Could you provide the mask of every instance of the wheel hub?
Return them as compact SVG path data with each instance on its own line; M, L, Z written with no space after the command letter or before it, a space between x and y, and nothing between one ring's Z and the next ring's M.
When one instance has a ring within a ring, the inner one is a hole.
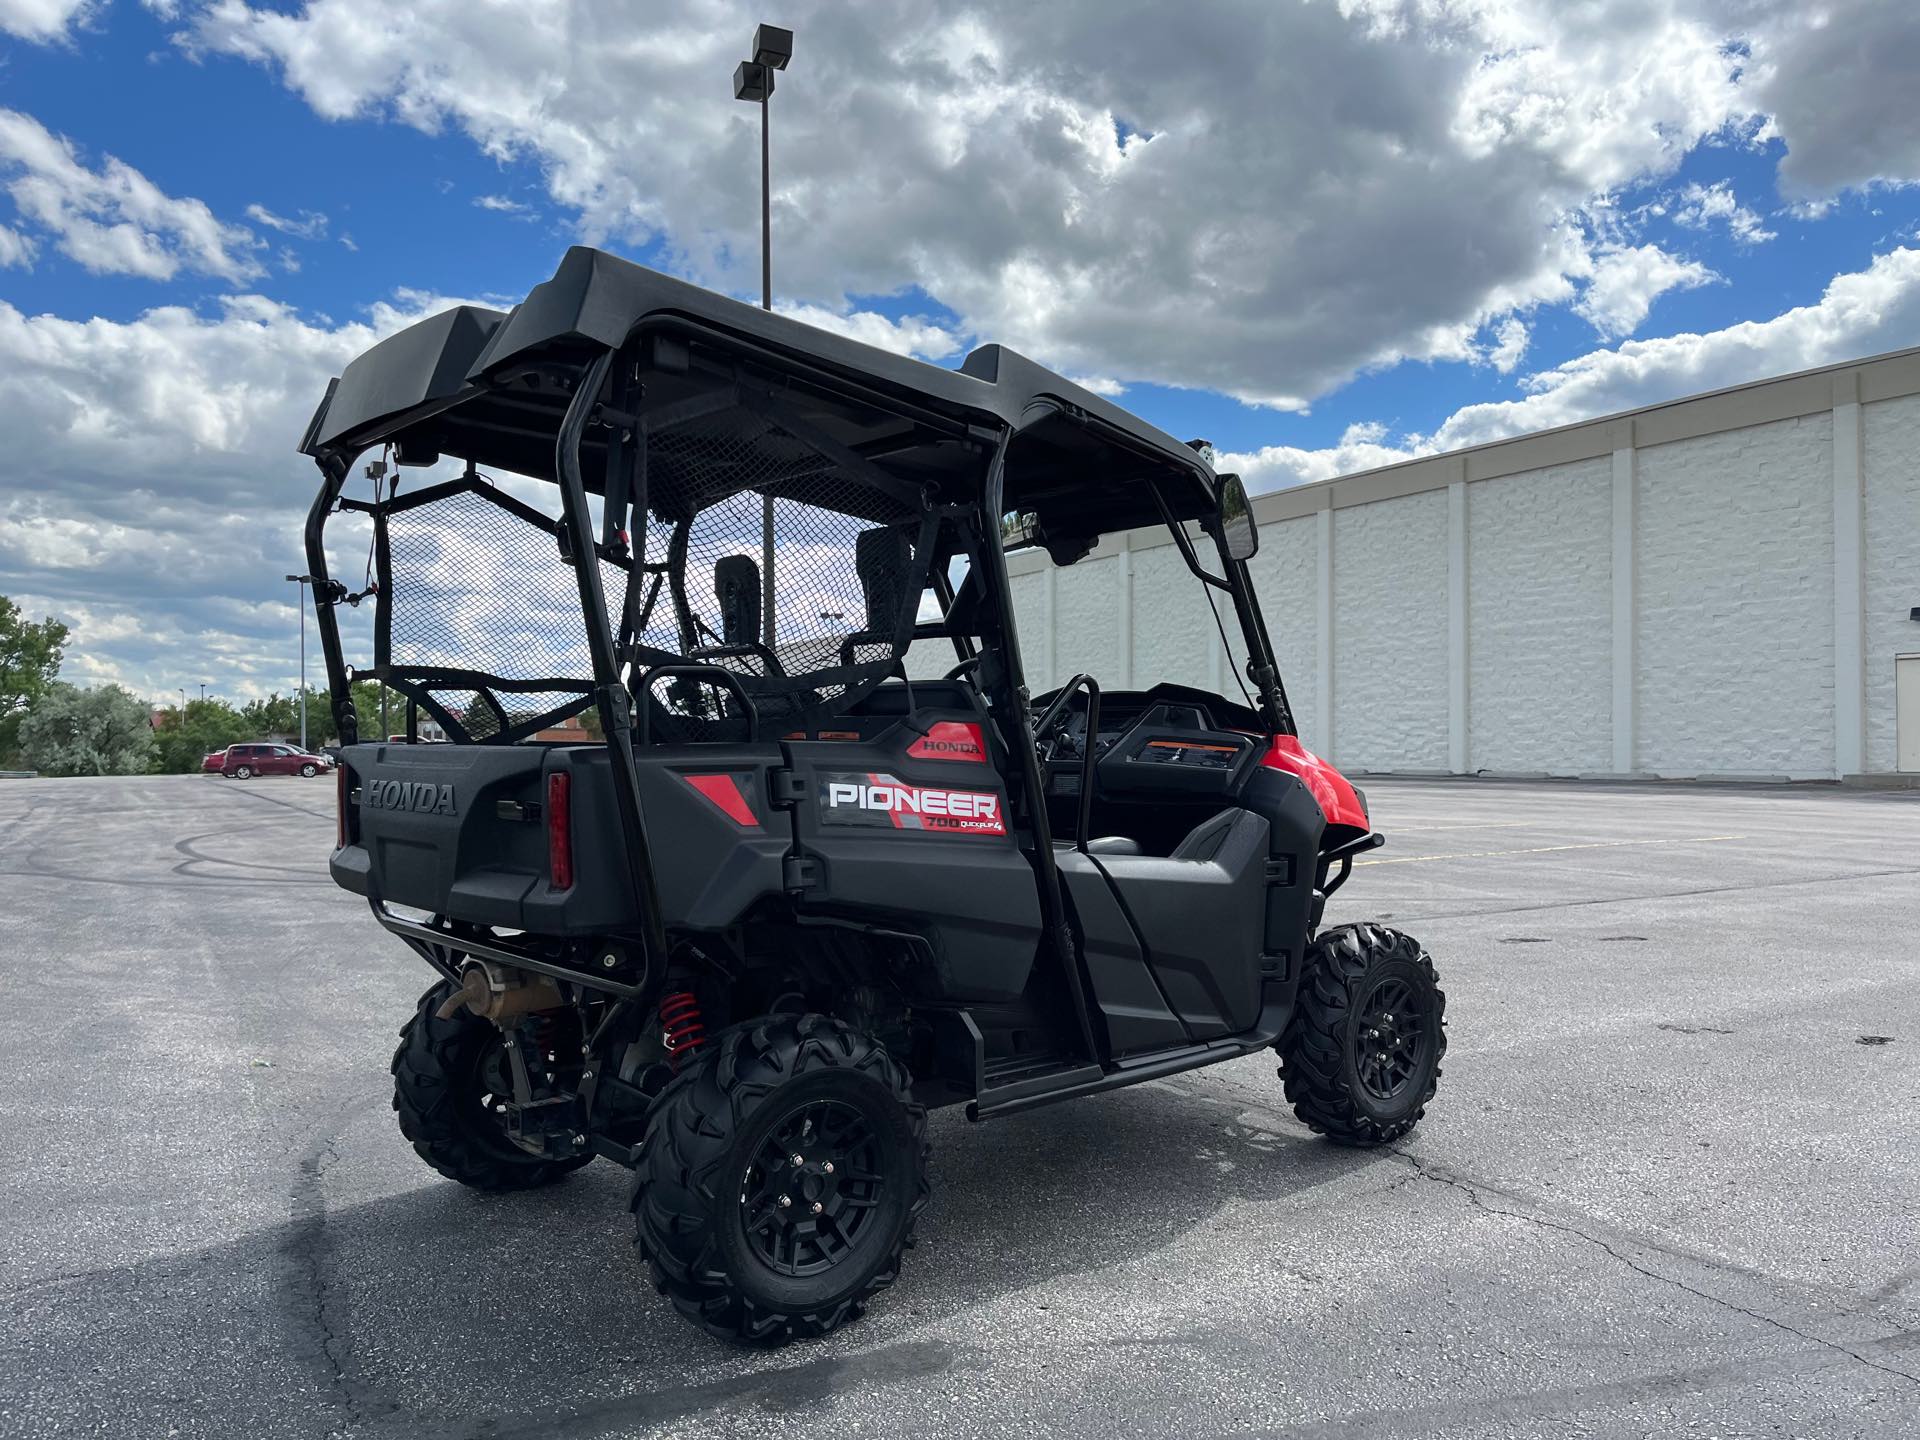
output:
M1390 977L1377 984L1361 1006L1355 1037L1356 1068L1361 1085L1376 1100L1392 1100L1404 1092L1420 1071L1424 1058L1426 1025L1421 1000L1408 980Z
M864 1113L841 1101L818 1101L800 1106L779 1120L758 1149L743 1175L740 1204L741 1223L750 1248L769 1267L785 1275L813 1275L845 1261L866 1239L884 1187L878 1140Z

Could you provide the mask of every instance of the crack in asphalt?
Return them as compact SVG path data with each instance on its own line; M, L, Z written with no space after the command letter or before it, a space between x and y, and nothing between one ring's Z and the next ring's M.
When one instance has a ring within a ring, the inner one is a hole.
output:
M1714 1305L1764 1323L1801 1340L1830 1349L1862 1365L1919 1386L1920 1376L1873 1359L1848 1345L1795 1327L1772 1315L1749 1308L1642 1264L1604 1239L1574 1225L1517 1210L1504 1209L1488 1202L1477 1184L1440 1169L1406 1151L1397 1149L1391 1153L1407 1163L1420 1178L1460 1191L1475 1208L1492 1215L1518 1220L1528 1225L1568 1235L1592 1245L1637 1274L1675 1288Z
M289 1193L292 1227L280 1250L290 1269L292 1282L282 1293L282 1311L298 1337L306 1337L304 1349L320 1389L344 1412L350 1425L360 1428L394 1415L400 1407L357 1378L351 1367L348 1341L336 1301L331 1238L328 1231L324 1183L326 1173L339 1159L340 1132L350 1118L374 1102L365 1099L348 1106L329 1123L327 1130L299 1162L298 1175Z

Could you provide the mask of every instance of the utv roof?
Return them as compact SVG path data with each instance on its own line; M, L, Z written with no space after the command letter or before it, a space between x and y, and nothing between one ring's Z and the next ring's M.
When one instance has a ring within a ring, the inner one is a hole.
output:
M1142 470L1208 476L1194 450L1123 409L1010 349L991 344L972 351L957 371L906 358L705 290L590 247L573 247L553 275L510 312L463 305L429 317L383 340L352 361L329 389L300 446L316 457L396 440L404 460L427 460L444 453L539 478L553 479L553 446L571 375L591 356L623 345L638 331L666 336L670 351L653 351L651 369L682 372L648 383L648 407L671 403L722 382L697 362L701 353L747 359L759 373L812 398L812 419L840 440L918 478L938 478L955 439L985 441L1009 429L1024 446L1026 463L1009 466L1008 508L1045 507L1061 522L1090 502L1099 503L1103 531L1111 527L1114 483Z

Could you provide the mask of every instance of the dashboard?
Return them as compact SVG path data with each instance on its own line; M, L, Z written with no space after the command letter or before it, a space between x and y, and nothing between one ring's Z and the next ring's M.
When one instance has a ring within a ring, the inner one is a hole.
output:
M1146 692L1117 692L1101 697L1096 732L1088 734L1089 709L1084 696L1076 696L1072 707L1054 726L1050 735L1037 736L1051 794L1078 795L1090 747L1100 795L1113 799L1223 795L1235 790L1258 759L1261 724L1254 712L1219 697L1181 687L1161 686Z

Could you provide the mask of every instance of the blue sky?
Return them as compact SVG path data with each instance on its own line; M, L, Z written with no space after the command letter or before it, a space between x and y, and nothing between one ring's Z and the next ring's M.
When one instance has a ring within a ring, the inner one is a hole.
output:
M1263 489L1920 341L1920 134L1907 99L1920 45L1905 7L1659 0L1461 0L1226 0L1174 17L1150 3L936 6L889 0L883 11L800 3L764 17L720 0L654 8L611 43L586 4L252 4L240 0L0 0L0 421L14 441L0 464L0 590L75 626L72 679L116 679L155 695L208 676L237 696L287 685L275 646L295 619L277 576L298 565L297 529L311 474L291 448L329 373L381 333L453 299L517 299L581 239L749 298L757 291L757 128L727 82L755 18L793 24L799 52L775 99L775 292L783 309L943 364L999 339L1088 381L1178 436L1207 435Z

